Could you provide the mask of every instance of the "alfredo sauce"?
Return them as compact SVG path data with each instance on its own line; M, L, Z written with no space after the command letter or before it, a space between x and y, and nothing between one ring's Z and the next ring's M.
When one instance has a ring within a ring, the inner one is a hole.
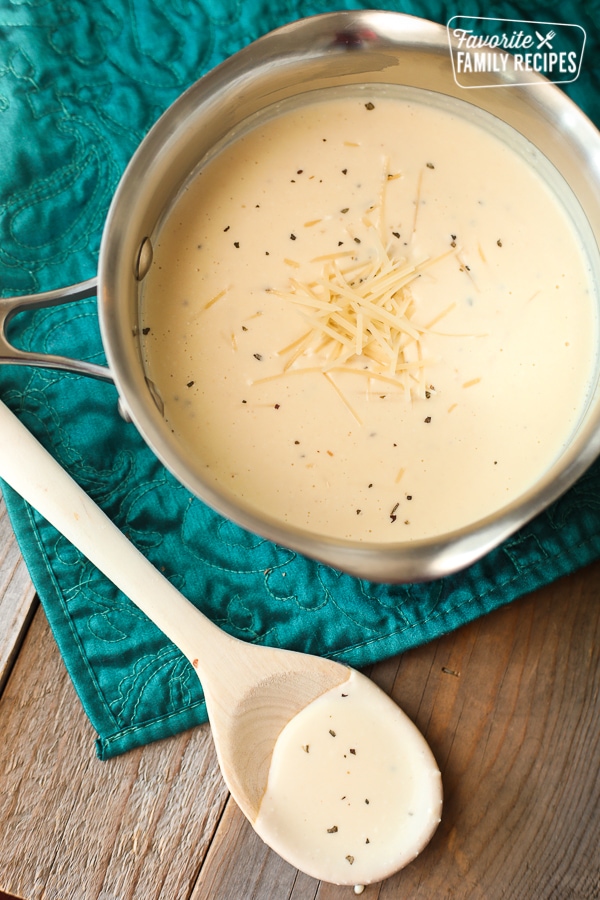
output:
M376 542L408 541L448 532L493 513L526 491L559 455L583 412L594 370L597 327L593 281L583 239L586 226L550 164L502 123L459 102L421 92L372 87L317 93L254 123L198 168L154 239L154 260L144 284L142 324L145 364L175 438L192 451L205 478L275 518L324 535Z

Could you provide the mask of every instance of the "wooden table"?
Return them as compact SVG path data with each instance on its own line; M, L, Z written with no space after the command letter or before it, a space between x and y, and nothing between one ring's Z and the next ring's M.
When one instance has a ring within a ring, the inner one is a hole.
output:
M400 703L427 736L442 769L446 795L443 821L429 846L415 862L387 882L366 888L362 898L448 900L452 898L535 900L600 898L600 563L509 605L443 639L375 666L369 674ZM350 889L319 883L293 869L265 847L241 815L222 784L208 726L101 763L94 755L94 733L80 706L26 572L0 500L0 892L29 900L333 900L355 896Z

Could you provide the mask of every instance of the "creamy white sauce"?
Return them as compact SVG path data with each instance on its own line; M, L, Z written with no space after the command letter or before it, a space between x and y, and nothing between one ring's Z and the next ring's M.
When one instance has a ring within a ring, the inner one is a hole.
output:
M324 881L348 885L362 885L380 881L409 863L424 848L439 824L442 806L441 776L428 745L413 723L384 692L359 673L352 672L347 683L324 694L288 723L275 745L266 792L254 827L263 839L281 856L306 873Z
M596 364L597 323L590 267L579 231L555 193L561 182L547 162L529 146L512 140L512 133L483 112L463 117L462 104L430 99L424 92L388 97L373 87L366 92L325 96L257 123L202 166L176 203L155 241L154 262L145 281L142 314L146 368L163 399L166 419L182 445L192 451L205 478L273 517L322 534L365 541L406 541L448 532L491 514L526 491L556 459L581 417ZM409 302L410 324L425 330L399 354L414 367L391 382L372 373L390 367L359 354L324 374L331 362L314 343L294 360L295 342L310 329L306 309L296 303L304 285L315 284L332 264L322 258L343 254L338 265L389 259L424 268L395 298Z

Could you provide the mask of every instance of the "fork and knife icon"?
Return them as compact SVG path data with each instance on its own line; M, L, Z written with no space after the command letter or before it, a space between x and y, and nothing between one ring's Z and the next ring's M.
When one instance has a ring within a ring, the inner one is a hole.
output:
M535 33L539 41L537 50L543 48L541 47L547 46L549 50L553 50L551 42L556 35L556 31L550 30L545 36L540 33L537 29Z

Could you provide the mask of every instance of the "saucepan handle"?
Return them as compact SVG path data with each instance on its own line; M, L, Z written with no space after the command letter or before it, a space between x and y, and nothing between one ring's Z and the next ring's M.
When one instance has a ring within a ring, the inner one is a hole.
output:
M27 351L14 347L10 342L7 335L7 327L10 320L18 313L61 304L95 296L97 291L97 280L93 278L71 286L41 293L5 298L0 298L0 363L35 366L61 370L73 373L86 375L109 382L113 381L110 371L106 366L53 354L37 353L33 351Z

